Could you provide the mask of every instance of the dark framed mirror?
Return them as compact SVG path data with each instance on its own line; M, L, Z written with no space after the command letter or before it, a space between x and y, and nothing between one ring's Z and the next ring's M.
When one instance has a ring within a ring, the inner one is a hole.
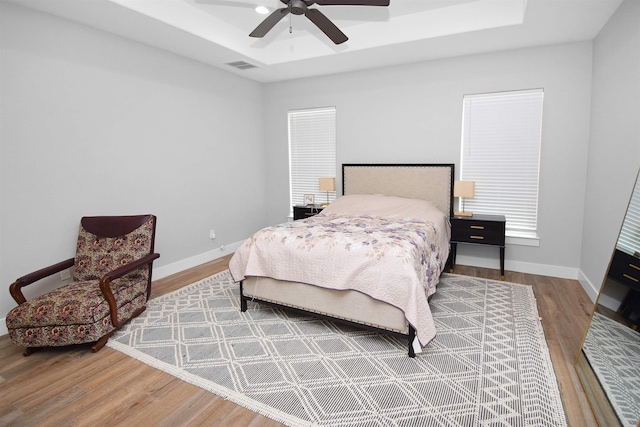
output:
M617 241L592 316L591 321L576 362L576 371L584 388L596 418L600 426L640 427L640 334L638 330L640 325L640 186L640 174L637 179Z

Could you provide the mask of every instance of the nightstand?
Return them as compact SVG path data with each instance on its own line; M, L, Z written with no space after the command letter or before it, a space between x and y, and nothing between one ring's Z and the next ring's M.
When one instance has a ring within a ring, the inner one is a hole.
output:
M504 215L497 215L475 214L471 217L451 217L451 224L452 229L451 236L451 268L452 273L455 266L456 258L457 244L472 244L498 247L500 250L500 261L501 279L504 280L505 231L505 226L506 220Z
M613 280L629 288L626 295L618 309L618 313L634 324L638 323L635 315L640 309L640 259L634 256L628 254L616 248L607 274L608 278Z
M319 213L324 209L324 206L316 205L311 206L309 205L297 205L293 207L293 219L296 220L302 219L317 215Z
M616 249L614 253L608 273L608 277L623 285L636 291L640 291L640 259Z

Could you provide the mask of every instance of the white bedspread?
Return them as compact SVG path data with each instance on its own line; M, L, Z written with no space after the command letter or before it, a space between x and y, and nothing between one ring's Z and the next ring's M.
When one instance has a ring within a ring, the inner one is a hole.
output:
M430 203L420 200L368 195L347 195L339 198L319 215L290 223L262 229L244 242L231 259L229 266L232 275L237 282L249 276L268 277L280 280L301 282L332 289L356 290L402 309L408 321L415 329L420 345L425 346L436 334L435 328L427 298L434 293L449 253L450 227L447 217Z

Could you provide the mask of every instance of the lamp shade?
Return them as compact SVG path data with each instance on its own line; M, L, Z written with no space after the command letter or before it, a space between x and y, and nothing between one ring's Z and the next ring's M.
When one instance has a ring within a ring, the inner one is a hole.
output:
M454 181L454 197L473 198L475 194L475 181Z
M326 192L335 191L335 178L319 178L319 191Z

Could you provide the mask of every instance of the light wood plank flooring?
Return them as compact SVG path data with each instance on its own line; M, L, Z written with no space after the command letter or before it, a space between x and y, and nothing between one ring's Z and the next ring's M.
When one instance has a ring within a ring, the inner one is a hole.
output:
M22 349L15 347L6 335L0 338L0 426L164 426L279 426L279 424L196 387L146 365L107 347L94 354L88 346L40 350L28 357L22 357ZM597 425L573 366L588 324L593 305L577 281L510 272L506 272L506 281L532 285L536 297L539 310L570 426L580 427ZM226 269L230 255L154 282L152 298L172 291ZM499 271L472 267L458 266L455 273L499 280Z

